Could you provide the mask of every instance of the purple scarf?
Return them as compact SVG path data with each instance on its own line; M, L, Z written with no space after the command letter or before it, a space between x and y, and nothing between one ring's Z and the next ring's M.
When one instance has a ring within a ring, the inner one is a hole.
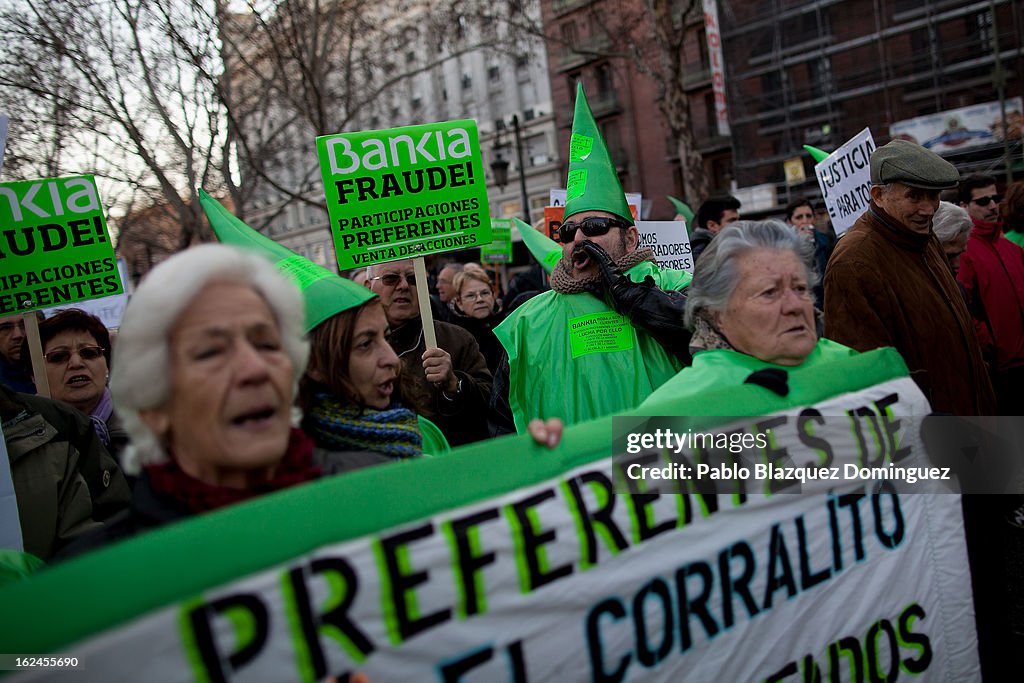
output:
M112 398L109 387L105 387L103 393L99 402L90 415L94 430L105 446L110 446L110 438L106 423L112 414L113 410Z

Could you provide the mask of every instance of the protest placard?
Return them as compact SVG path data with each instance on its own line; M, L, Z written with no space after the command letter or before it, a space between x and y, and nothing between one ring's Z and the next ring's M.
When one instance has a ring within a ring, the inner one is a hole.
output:
M97 317L107 329L119 329L129 298L127 291L111 296L79 302L72 305L63 305L43 310L47 319L64 309L77 308ZM126 260L118 258L116 264L122 283L129 283Z
M694 265L689 238L686 228L686 223L682 221L639 221L637 225L639 236L638 248L651 248L658 265L662 268L686 271L692 273Z
M123 288L93 176L75 176L27 181L0 183L0 262L3 266L0 278L0 316L109 296L123 292Z
M491 218L492 240L490 244L481 246L481 261L485 263L512 263L512 229L513 221L509 218Z
M732 493L712 482L674 494L614 495L610 417L569 428L559 448L546 452L523 436L467 447L447 456L375 468L324 480L176 524L0 588L0 640L13 652L56 652L77 658L90 681L181 680L318 681L359 671L371 680L624 680L628 679L753 681L816 680L891 680L900 670L938 680L975 680L979 674L960 502L957 495L907 494L854 482L826 482L798 494ZM774 422L795 429L806 414L876 413L880 400L893 416L925 414L928 406L893 349L883 349L814 369L820 385L804 394L809 404L791 405ZM826 447L835 464L859 461L865 447L845 428L789 454L795 460L817 459ZM699 402L757 416L767 392L750 393L749 386L718 391ZM897 425L899 442L909 454L920 446L911 431ZM668 407L672 414L692 414L693 402Z
M815 165L815 173L837 237L845 233L869 206L871 181L870 174L870 157L876 147L869 129L865 128L822 161Z
M440 123L317 137L317 146L339 269L348 269L383 262L484 245L490 242L490 223L485 180L475 120L460 120Z

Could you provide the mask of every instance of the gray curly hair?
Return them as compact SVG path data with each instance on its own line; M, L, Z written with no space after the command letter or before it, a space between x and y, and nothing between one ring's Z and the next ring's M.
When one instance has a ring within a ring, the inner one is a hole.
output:
M758 249L791 251L799 257L807 271L808 286L812 287L818 283L818 276L812 264L814 246L812 241L781 221L775 220L759 221L736 221L721 230L714 238L697 261L691 285L688 290L688 296L684 322L688 328L694 329L696 316L702 312L713 313L724 312L732 293L739 282L738 260L740 256Z
M301 293L279 273L269 261L255 254L220 244L208 244L186 250L161 263L149 273L133 294L118 332L112 364L110 384L113 401L131 441L122 457L124 470L130 474L138 473L143 465L167 461L167 453L158 436L146 426L139 412L163 406L171 397L170 358L170 336L176 322L206 286L215 283L233 283L251 287L266 301L279 325L283 348L294 366L295 378L293 398L308 358L309 346L303 335L304 307Z

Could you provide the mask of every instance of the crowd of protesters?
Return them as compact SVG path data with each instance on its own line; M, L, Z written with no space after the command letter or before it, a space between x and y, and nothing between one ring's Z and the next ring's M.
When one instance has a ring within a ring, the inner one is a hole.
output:
M961 176L949 162L921 147L900 139L878 148L871 159L871 206L838 241L816 206L803 198L789 204L780 220L746 221L735 197L710 197L697 209L691 243L696 261L694 273L661 269L643 248L612 163L601 169L603 145L581 93L573 128L595 139L588 192L568 202L559 234L563 254L548 279L536 263L504 297L483 267L451 261L436 268L436 292L429 292L436 345L427 344L412 261L381 263L339 279L338 306L312 325L302 320L303 297L266 259L232 247L209 244L182 252L154 269L135 292L115 339L96 317L67 309L38 324L51 399L36 397L23 315L0 318L0 409L27 552L52 562L168 523L318 478L443 453L452 448L518 430L549 446L558 442L562 426L622 412L667 396L698 400L702 391L753 382L778 393L785 389L786 372L886 346L898 350L934 412L955 415L1021 415L1024 399L1024 183L1004 188L991 176ZM568 321L611 312L621 316L635 342L608 353L569 353ZM992 580L988 592L976 590L983 654L1007 629L990 588L1005 578L974 563L1006 561L989 547L977 547L968 535L977 582ZM1017 508L969 512L967 522L1023 524ZM940 192L956 190L955 202L939 202Z

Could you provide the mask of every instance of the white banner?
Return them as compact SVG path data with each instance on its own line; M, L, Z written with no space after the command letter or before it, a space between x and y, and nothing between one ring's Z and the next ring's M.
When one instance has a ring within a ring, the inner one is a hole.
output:
M893 680L901 670L924 680L965 681L979 679L970 584L958 495L900 493L876 482L813 482L800 494L728 493L693 489L677 494L615 495L612 472L623 463L608 458L569 470L558 477L347 542L330 545L145 616L62 651L82 662L82 671L61 671L62 680L119 681L316 681L360 671L372 681L706 681ZM833 465L863 462L865 444L846 426L814 432L801 452L804 412L790 411L775 421L773 451L787 448L794 459L818 458L826 448ZM911 380L903 377L820 403L818 415L857 414L882 401L889 416L922 415L928 405ZM902 456L912 460L919 445L905 422L889 417Z
M725 78L725 71L720 27L718 19L717 4L716 0L703 0L705 30L715 104L715 109L718 133L722 136L730 136Z
M1021 139L1024 122L1024 108L1021 97L1006 99L1006 121L1007 135L1004 131L1001 104L997 101L940 112L894 123L890 127L890 136L894 139L904 139L918 144L937 153L951 152L988 144L998 143L1005 139Z
M832 220L833 227L837 236L844 234L868 208L870 201L870 157L876 147L869 129L865 128L822 161L815 165L815 172L823 198Z

